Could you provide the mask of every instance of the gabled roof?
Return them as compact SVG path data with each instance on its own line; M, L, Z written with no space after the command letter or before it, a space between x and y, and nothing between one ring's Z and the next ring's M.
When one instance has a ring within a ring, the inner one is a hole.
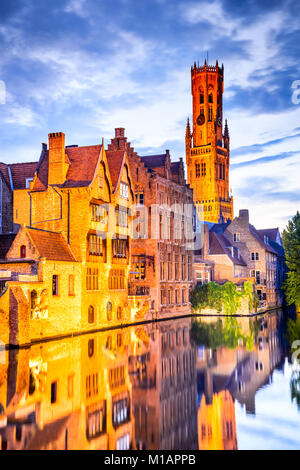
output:
M11 188L10 179L9 180L8 165L4 163L2 163L0 161L0 173L2 174L5 181L8 187Z
M258 231L253 225L249 224L249 230L250 232L254 237L261 245L265 250L271 252L275 254L277 254L276 250L270 245L264 242L264 238L262 234L261 236Z
M264 238L264 236L267 236L269 240L271 240L274 242L278 243L277 240L279 239L281 243L280 231L279 233L279 228L274 228L270 229L260 229L256 231Z
M102 146L103 145L93 145L95 146L77 147L66 147L65 151L70 163L65 182L60 186L64 188L81 187L88 186L93 180ZM34 190L46 190L48 183L48 172L49 150L46 150L43 155L41 160L39 163L39 167L37 171L37 178L34 185Z
M26 229L41 258L45 258L49 260L60 261L76 261L75 258L68 245L61 233L46 231L38 229L29 228L27 227Z
M122 165L125 153L124 154L124 150L107 150L106 153L107 160L111 179L114 189L115 190L117 186Z
M242 257L238 257L235 255L236 251L235 246L234 248L229 239L223 234L216 233L214 232L210 232L209 237L209 255L226 254L233 263L238 265L247 266L247 264ZM232 247L234 255L232 255L232 251Z

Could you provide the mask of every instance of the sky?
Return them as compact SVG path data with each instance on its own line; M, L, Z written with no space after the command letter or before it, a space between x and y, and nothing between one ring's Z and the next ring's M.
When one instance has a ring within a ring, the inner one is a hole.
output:
M299 0L214 0L196 1L174 0L8 0L0 0L0 161L7 163L38 160L42 142L47 142L48 133L61 131L66 133L66 145L91 145L100 143L103 136L107 145L116 127L125 127L127 137L141 156L170 149L172 161L185 156L185 129L187 117L192 117L192 100L190 86L190 68L194 61L202 63L207 55L209 64L224 63L225 76L224 93L224 115L228 120L231 143L231 161L230 184L233 190L235 215L240 209L249 208L251 222L258 228L278 227L282 230L300 207L300 11Z

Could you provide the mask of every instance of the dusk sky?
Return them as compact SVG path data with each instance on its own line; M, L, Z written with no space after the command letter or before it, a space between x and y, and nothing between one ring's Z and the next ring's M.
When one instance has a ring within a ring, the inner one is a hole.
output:
M186 120L193 113L190 89L190 68L194 61L202 63L207 55L209 64L225 64L224 117L228 118L231 141L231 186L233 191L235 215L242 208L249 208L251 222L258 228L279 226L281 230L300 207L300 94L295 87L300 86L300 13L299 0L214 0L210 1L140 0L0 0L0 38L1 42L0 75L1 84L0 97L0 162L38 161L42 142L47 142L49 132L63 131L66 135L66 144L90 145L100 143L103 136L107 145L116 127L125 127L126 135L141 156L170 149L172 160L185 156L184 143Z

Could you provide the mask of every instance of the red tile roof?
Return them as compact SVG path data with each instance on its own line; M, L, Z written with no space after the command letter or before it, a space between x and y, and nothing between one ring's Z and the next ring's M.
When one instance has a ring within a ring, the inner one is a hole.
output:
M41 258L45 258L49 260L62 261L76 261L66 241L61 233L47 231L36 229L28 228L26 229L30 236Z
M21 163L9 164L10 169L11 171L14 188L15 189L26 189L26 179L29 178L33 178L38 164L38 162L24 162L26 163Z
M111 180L113 185L115 191L117 185L120 173L123 160L124 156L124 151L122 150L118 150L114 151L106 151L106 155L108 163Z
M70 147L65 148L65 151L70 163L65 183L61 186L66 188L88 186L93 179L97 165L102 145L93 145L95 146L77 147ZM48 185L48 172L49 150L45 151L37 172L37 179L33 189L36 190L45 190Z

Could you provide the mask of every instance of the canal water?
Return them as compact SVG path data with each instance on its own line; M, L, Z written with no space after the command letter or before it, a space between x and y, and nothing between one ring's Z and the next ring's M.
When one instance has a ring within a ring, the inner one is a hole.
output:
M0 355L0 446L1 450L20 449L138 449L158 450L255 449L300 449L300 375L289 360L281 331L282 313L276 312L253 318L218 318L214 317L184 318L53 341L33 345L31 348L6 351Z

